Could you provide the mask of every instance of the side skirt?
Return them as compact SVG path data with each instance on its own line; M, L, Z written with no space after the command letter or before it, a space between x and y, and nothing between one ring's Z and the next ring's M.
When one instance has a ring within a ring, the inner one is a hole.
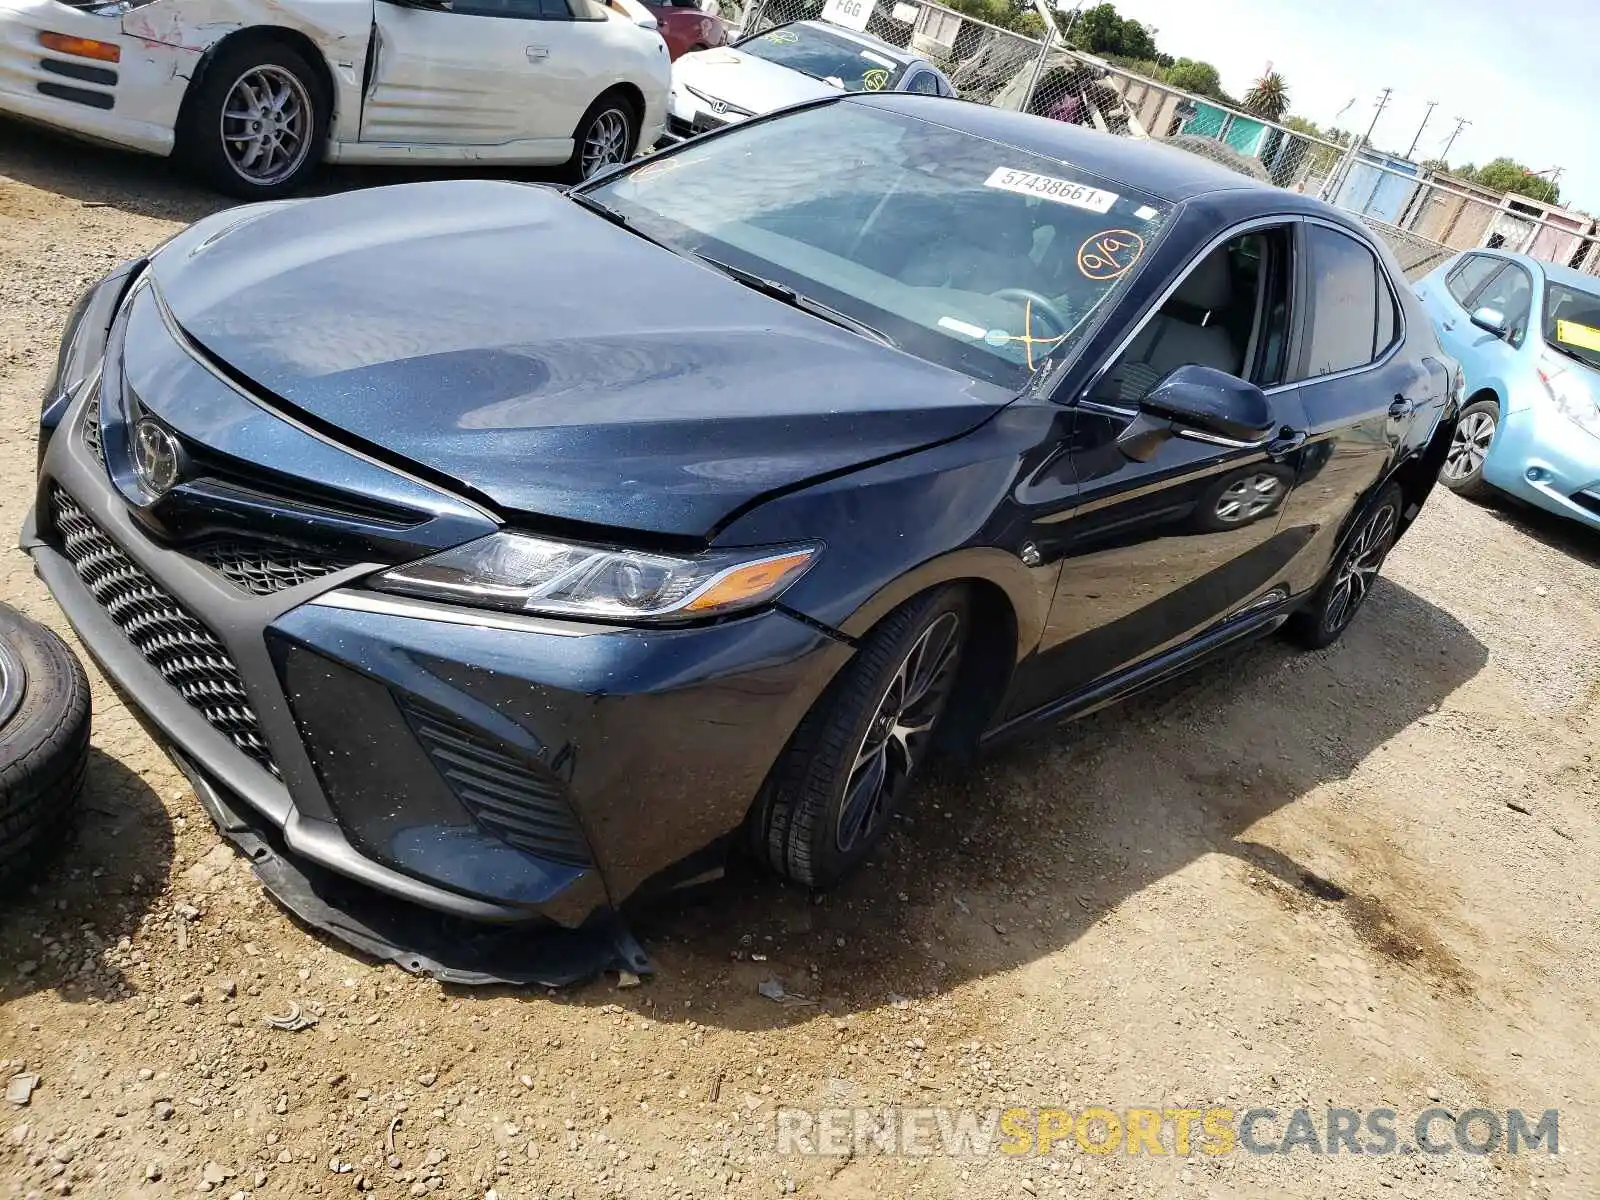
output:
M1173 649L1116 674L1102 678L1081 691L1065 696L994 727L980 736L979 747L986 750L1040 725L1083 717L1193 669L1238 644L1266 636L1280 627L1304 600L1303 596L1282 598L1266 606L1253 608Z

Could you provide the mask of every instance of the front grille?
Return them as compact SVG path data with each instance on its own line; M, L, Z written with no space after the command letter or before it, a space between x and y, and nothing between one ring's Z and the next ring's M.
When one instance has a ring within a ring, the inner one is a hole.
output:
M100 417L100 400L97 392L85 407L81 425L82 438L101 467L105 467L105 455L102 440Z
M449 716L402 697L400 707L425 750L462 806L488 831L506 843L533 856L569 865L584 866L591 862L586 841L566 801L562 782L543 768L511 756L500 744Z
M51 493L56 528L69 561L87 589L145 660L212 726L231 741L244 754L277 777L280 773L261 734L237 668L221 642L129 557L99 527L61 487L54 486Z
M354 565L352 561L329 557L316 551L290 545L242 540L208 542L193 552L193 557L241 590L256 596L270 595Z

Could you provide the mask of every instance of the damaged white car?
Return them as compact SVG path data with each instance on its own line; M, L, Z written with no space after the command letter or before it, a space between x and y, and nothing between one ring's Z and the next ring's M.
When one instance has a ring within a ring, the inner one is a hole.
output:
M656 141L665 119L670 73L668 52L647 10L635 0L118 0L69 4L58 0L0 0L0 112L108 143L183 159L219 190L254 201L291 192L320 161L367 164L475 162L526 165L564 164L569 178L582 179Z

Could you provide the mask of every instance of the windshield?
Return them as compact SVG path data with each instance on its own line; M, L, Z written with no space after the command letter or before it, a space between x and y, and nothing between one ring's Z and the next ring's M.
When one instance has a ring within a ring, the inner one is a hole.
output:
M893 90L906 67L893 58L845 37L811 26L798 24L780 27L739 42L736 46L740 51L831 83L849 92Z
M864 104L844 100L741 126L657 157L587 192L610 207L641 232L684 254L701 254L792 288L883 332L906 352L1002 386L1020 389L1040 362L1074 348L1096 312L1137 273L1141 258L1170 212L1161 202L1053 159Z
M1553 282L1546 286L1543 335L1547 344L1600 370L1600 293L1586 291Z

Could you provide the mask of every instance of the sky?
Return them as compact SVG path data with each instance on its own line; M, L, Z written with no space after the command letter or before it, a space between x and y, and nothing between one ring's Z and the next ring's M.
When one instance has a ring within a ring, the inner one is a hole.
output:
M1429 100L1439 102L1415 151L1418 161L1439 156L1459 116L1470 120L1450 151L1449 162L1459 165L1508 155L1537 171L1560 166L1563 203L1600 214L1600 139L1593 132L1600 121L1600 67L1593 58L1600 33L1600 0L1574 0L1562 6L1501 0L1114 0L1120 14L1157 27L1156 41L1164 53L1212 62L1229 94L1241 95L1269 63L1286 78L1293 113L1327 126L1365 131L1384 86L1394 94L1372 137L1377 148L1405 154L1423 120Z

